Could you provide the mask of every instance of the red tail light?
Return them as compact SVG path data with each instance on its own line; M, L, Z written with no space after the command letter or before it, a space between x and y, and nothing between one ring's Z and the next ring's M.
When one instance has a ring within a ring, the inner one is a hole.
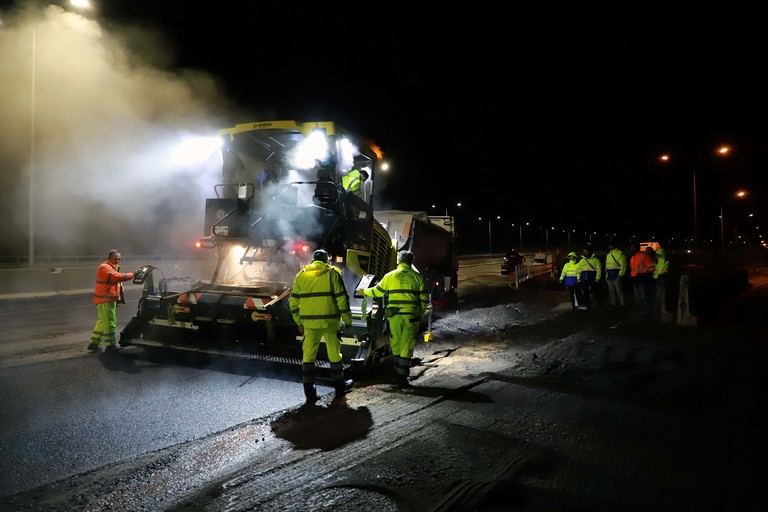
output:
M214 248L216 245L211 237L204 237L195 241L194 246L196 249L207 248L207 249Z
M295 251L299 253L309 253L311 249L311 247L308 243L304 242L296 242L294 248Z

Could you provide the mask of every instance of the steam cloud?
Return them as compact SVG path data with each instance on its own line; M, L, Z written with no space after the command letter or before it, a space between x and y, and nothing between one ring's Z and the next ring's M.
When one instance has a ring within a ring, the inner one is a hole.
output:
M158 61L156 55L172 58L158 35L133 29L130 34L150 40L142 44L107 31L95 21L51 5L43 10L28 10L5 14L0 32L0 88L3 92L0 115L0 256L26 256L29 241L30 169L32 174L35 255L105 255L113 246L126 254L184 254L203 233L205 198L212 196L214 184L220 180L220 154L212 155L209 161L191 166L175 166L168 158L176 144L187 136L214 135L216 129L228 125L221 120L228 107L215 78L193 70L171 72L158 69L128 48L151 48L152 61Z

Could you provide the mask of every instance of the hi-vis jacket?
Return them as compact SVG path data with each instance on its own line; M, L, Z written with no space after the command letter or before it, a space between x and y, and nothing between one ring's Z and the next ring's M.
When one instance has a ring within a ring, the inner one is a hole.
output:
M581 271L580 262L568 260L565 264L562 270L560 278L560 282L565 284L567 286L575 286L580 282Z
M606 256L606 280L613 280L619 277L623 277L626 273L628 266L627 258L623 252L617 248L613 248Z
M293 319L298 324L310 329L338 328L340 323L350 324L352 320L348 294L339 269L324 262L315 260L300 271L295 278L289 300L289 305Z
M630 269L632 278L642 278L651 277L655 270L656 265L653 259L643 252L638 251L630 258Z
M119 265L113 264L111 261L107 260L99 265L97 272L97 279L95 287L93 300L94 304L98 304L110 302L118 302L120 295L121 282L130 280L134 278L134 273L119 273Z
M665 252L663 248L659 248L656 252L656 263L655 268L653 274L653 278L658 279L660 275L667 273L669 271L670 263L665 256Z
M363 290L363 294L367 297L381 298L388 293L387 310L387 315L404 314L414 315L419 318L426 312L429 301L429 297L423 276L408 263L400 263L397 268L387 273L377 285Z
M591 257L582 256L578 264L581 272L580 277L580 281L594 281L595 283L599 283L602 275L602 266L600 261L593 253Z
M352 193L357 196L362 196L361 187L363 182L362 181L360 172L356 169L352 169L347 174L342 177L342 185L345 190Z

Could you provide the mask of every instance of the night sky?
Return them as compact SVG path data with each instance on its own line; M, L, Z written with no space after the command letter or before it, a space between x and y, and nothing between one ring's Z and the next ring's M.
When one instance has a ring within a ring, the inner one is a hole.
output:
M376 182L380 207L456 214L467 243L488 248L488 221L491 217L498 246L515 244L520 221L532 223L527 229L553 228L551 237L565 229L643 239L682 240L692 236L693 172L697 177L699 227L702 238L719 239L719 208L723 206L727 220L756 215L741 226L745 233L757 226L765 214L768 72L768 38L757 13L724 7L672 10L665 6L644 5L636 12L580 4L572 8L466 5L425 13L426 7L357 4L352 10L328 2L315 5L235 1L191 8L190 2L100 1L94 19L148 66L178 73L191 69L212 76L221 89L208 110L222 126L264 119L331 120L378 144L393 168ZM733 150L728 160L715 157L715 147L727 143ZM750 191L745 201L734 200L733 193L742 188ZM663 166L657 157L667 151L674 160Z

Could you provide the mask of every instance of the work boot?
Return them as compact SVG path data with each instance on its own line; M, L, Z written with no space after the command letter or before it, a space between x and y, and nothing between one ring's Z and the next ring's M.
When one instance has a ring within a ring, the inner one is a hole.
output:
M106 353L117 353L118 350L116 346L114 345L106 345L104 351Z
M93 352L98 352L99 350L99 345L96 343L89 343L87 347L87 350Z
M334 386L336 395L339 396L346 394L350 390L352 389L354 383L352 379L343 380L335 381Z
M306 398L306 405L312 405L320 399L317 394L315 385L312 383L304 383L303 385L304 389L304 393Z
M411 387L411 386L408 380L408 376L398 374L395 378L395 384L400 388L407 388Z

